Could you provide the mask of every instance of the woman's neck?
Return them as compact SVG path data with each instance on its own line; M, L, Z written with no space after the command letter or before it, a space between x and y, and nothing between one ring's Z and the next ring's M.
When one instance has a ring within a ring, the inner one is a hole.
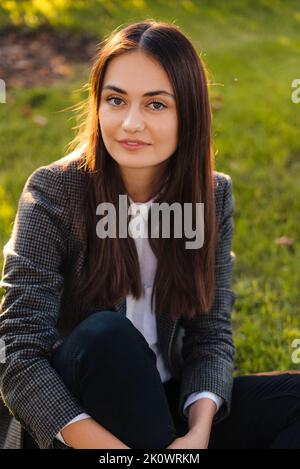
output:
M122 168L121 172L123 180L127 193L132 200L137 203L143 203L147 202L153 198L157 194L161 187L162 183L162 175L161 171L149 171L145 171L145 168ZM155 168L151 168L152 170Z

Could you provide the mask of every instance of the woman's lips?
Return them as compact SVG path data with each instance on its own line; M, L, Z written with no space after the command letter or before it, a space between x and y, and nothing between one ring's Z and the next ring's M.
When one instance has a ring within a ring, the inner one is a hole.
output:
M119 144L123 146L123 148L130 150L135 150L147 147L150 144L133 143L122 142L118 142Z

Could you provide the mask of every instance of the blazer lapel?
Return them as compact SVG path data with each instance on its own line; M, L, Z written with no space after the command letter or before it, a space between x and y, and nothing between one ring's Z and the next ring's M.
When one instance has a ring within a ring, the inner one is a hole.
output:
M174 341L178 324L179 323L178 319L174 321L170 316L170 314L163 312L162 314L157 316L157 329L159 346L164 359L168 365L172 374L172 375L176 374L173 368L172 357L172 348Z

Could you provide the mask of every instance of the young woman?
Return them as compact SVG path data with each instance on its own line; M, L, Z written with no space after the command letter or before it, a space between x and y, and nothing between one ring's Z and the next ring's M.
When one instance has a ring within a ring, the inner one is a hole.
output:
M145 448L300 447L300 424L300 380L294 375L232 377L234 352L231 317L235 296L231 286L234 257L232 250L234 200L230 176L214 171L211 135L211 118L206 71L190 41L173 25L149 20L117 30L101 44L92 72L88 114L77 140L77 149L71 154L37 170L28 178L21 196L11 238L5 247L2 286L5 290L0 321L0 332L7 358L1 363L1 391L6 407L2 407L2 446L17 447L13 440L19 426L24 430L19 444L28 449L37 443L40 448ZM204 204L203 242L201 247L188 248L187 217L168 217L168 209L175 203L191 205L189 228L197 226L197 206ZM149 236L156 203L165 205L157 236ZM99 225L104 208L111 214ZM10 422L4 410L9 409L15 418ZM131 229L121 236L121 225ZM178 225L183 225L182 236L177 236ZM140 231L144 236L128 235ZM163 225L169 222L169 232Z

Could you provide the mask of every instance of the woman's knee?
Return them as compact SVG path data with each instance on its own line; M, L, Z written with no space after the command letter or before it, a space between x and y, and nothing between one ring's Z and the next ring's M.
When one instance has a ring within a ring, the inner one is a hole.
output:
M130 321L129 319L112 310L103 310L101 311L96 311L81 322L73 333L73 339L77 344L77 349L82 353L96 357L103 356L108 359L108 353L111 355L113 351L120 351L134 343L139 334L139 332Z

